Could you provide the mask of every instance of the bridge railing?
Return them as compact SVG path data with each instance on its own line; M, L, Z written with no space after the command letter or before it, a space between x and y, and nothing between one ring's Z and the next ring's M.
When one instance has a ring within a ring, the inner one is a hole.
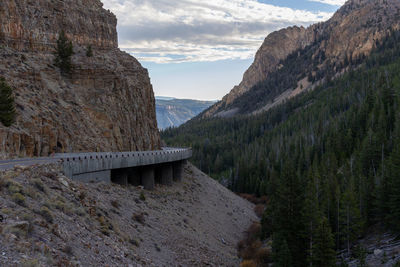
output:
M60 159L64 167L64 171L67 176L72 177L79 174L90 173L119 169L136 167L169 163L189 159L192 155L192 150L189 148L168 148L163 150L151 151L119 152L80 153L76 153L56 154L55 157Z
M191 148L163 148L162 150L146 151L119 152L93 152L71 153L59 153L54 155L54 158L59 159L63 162L66 161L86 160L91 159L106 159L129 158L138 158L152 156L163 156L174 155L185 154L190 157L192 153Z

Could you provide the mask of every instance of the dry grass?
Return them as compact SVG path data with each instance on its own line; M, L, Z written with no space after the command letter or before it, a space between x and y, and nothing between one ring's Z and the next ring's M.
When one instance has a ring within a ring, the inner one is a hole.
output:
M22 259L21 266L24 267L39 267L40 265L38 260L36 259L24 259L23 261Z
M12 200L16 203L22 206L26 206L25 197L20 193L14 193L12 196Z
M19 193L23 193L23 189L21 185L19 183L9 180L10 181L6 181L6 186L8 190L8 191L10 194Z
M4 228L2 231L3 234L13 234L19 238L27 238L33 231L33 226L32 224L28 222L28 223L13 225L9 225L5 227Z
M53 217L51 211L47 208L49 207L44 206L40 209L39 214L49 223L53 223Z
M247 260L243 261L240 265L240 267L257 267L257 264L252 260Z
M141 201L145 201L146 199L146 198L143 191L141 191L139 198Z
M107 219L103 216L99 216L98 219L99 224L100 222L100 230L104 235L109 236L110 234L110 230L112 230L112 226Z
M46 193L47 193L47 189L46 187L41 180L42 179L36 178L32 180L33 185L40 191Z

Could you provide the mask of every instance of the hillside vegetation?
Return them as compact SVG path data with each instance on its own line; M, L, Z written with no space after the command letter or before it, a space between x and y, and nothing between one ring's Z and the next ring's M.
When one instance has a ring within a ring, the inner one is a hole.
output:
M194 152L193 162L203 170L219 180L234 191L269 196L269 205L263 216L263 238L272 237L276 266L331 266L335 264L335 250L345 249L347 254L363 251L353 247L354 242L365 234L369 227L378 223L394 231L400 231L400 32L393 31L377 45L369 58L359 60L360 65L339 78L327 77L326 82L312 91L301 94L260 115L229 118L199 119L191 121L177 129L164 131L161 136L170 145L192 145ZM291 83L290 76L279 76L281 83Z

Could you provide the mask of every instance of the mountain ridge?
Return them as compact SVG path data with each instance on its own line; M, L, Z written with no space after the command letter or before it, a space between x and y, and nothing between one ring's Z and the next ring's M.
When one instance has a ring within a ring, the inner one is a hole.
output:
M160 129L165 129L171 127L177 127L199 114L217 101L210 101L187 99L180 99L169 97L164 97L156 96L156 112L158 127Z
M311 53L306 60L315 61L316 57L320 58L312 69L305 69L302 76L290 77L292 85L281 88L279 92L268 96L256 95L264 101L263 107L259 107L258 112L267 110L271 107L303 91L312 89L326 78L320 76L319 72L330 72L331 77L340 74L347 69L348 61L355 61L359 58L367 56L373 48L376 42L385 37L391 29L400 29L400 3L395 0L370 0L366 1L350 0L345 3L328 21L315 24L307 28L294 26L274 32L268 35L256 55L253 63L245 73L242 82L234 88L220 101L201 114L201 117L226 116L232 116L236 114L247 114L255 111L240 110L234 102L239 98L264 82L273 79L273 75L285 67L282 63L295 53ZM314 80L310 83L302 78L312 75ZM313 51L306 48L315 46Z

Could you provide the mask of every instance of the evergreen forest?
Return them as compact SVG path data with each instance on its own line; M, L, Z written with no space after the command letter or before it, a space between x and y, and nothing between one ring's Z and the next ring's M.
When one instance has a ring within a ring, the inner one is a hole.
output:
M341 250L351 253L355 241L364 235L370 227L378 225L400 233L400 32L393 31L385 39L378 42L373 52L356 66L351 64L346 74L336 78L326 78L324 83L312 91L301 94L266 112L255 116L239 116L228 118L195 119L177 128L168 129L162 132L162 138L169 146L189 146L193 148L192 162L203 171L221 182L235 192L267 196L269 202L262 218L262 239L272 237L275 266L334 266L336 262L336 251ZM270 82L266 82L267 86L272 86ZM249 92L245 97L250 98Z

